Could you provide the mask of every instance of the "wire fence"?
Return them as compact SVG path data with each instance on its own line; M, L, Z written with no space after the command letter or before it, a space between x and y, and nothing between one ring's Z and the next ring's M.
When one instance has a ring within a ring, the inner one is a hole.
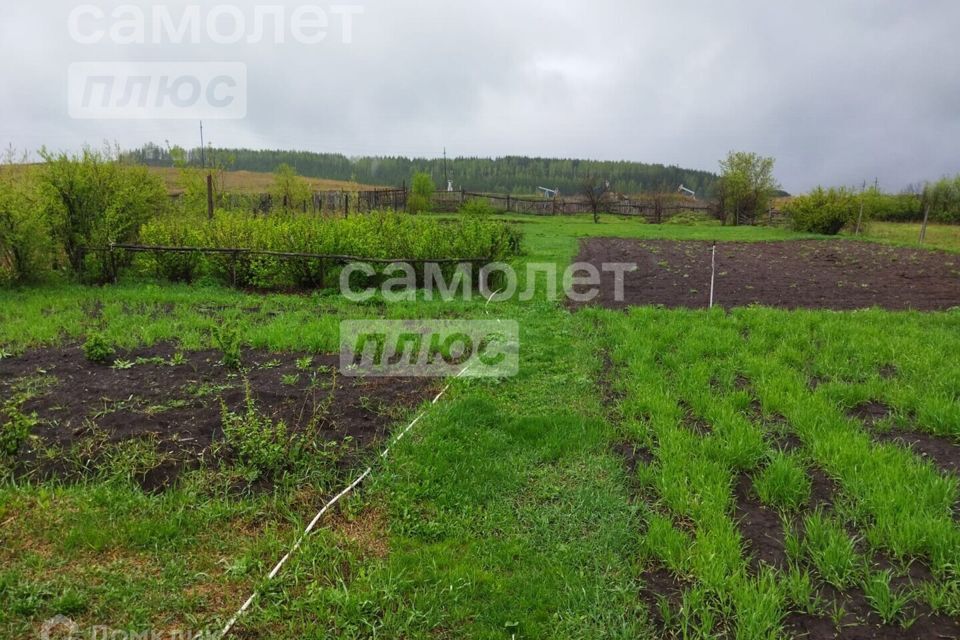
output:
M561 197L543 198L505 194L469 192L462 190L458 192L439 192L434 195L432 203L434 210L444 212L456 211L469 200L479 200L485 202L495 210L505 212L547 216L589 214L593 212L592 204L582 197ZM600 205L599 212L618 215L642 217L652 222L662 222L681 212L701 212L710 214L715 213L716 207L709 203L679 199L673 197L653 196L649 198L611 197Z
M386 209L401 211L407 209L410 191L404 187L357 191L337 190L318 191L292 206L286 202L278 202L272 193L241 194L229 193L221 195L221 206L231 210L246 210L256 214L268 214L279 208L307 213L346 216ZM458 191L435 191L430 198L430 210L441 213L453 213L459 211L468 201L479 200L498 212L545 216L580 215L593 213L592 205L587 199L577 196L538 197L496 193L473 192L462 189ZM694 213L722 219L719 203L712 201L699 201L673 194L656 194L644 197L611 196L599 208L600 213L642 218L651 223L663 223L682 213ZM772 209L754 219L740 219L737 224L762 224L772 226L784 226L787 222L782 212L776 209Z

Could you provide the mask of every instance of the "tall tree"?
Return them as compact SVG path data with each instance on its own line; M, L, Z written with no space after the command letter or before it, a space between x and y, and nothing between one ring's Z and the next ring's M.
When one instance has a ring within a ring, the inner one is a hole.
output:
M591 209L593 217L594 223L599 223L599 214L608 207L612 199L609 181L594 174L587 174L581 181L580 193L587 201Z
M305 210L312 196L312 189L308 181L298 175L295 169L283 162L274 172L274 183L271 192L275 205L285 210L294 210L302 208Z
M723 206L724 219L734 225L754 222L758 216L766 212L779 186L773 175L775 160L771 157L764 157L752 152L739 152L731 151L725 160L720 161L721 175L718 186L718 196Z

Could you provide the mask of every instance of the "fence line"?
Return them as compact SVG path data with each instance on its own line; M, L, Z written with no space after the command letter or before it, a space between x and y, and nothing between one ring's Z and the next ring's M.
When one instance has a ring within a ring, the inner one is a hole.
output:
M291 206L288 202L277 203L273 194L268 192L254 193L224 193L219 195L219 206L235 210L248 210L253 213L268 214L279 205L287 209L299 210L305 213L311 212L316 214L323 213L346 216L352 213L364 213L376 210L389 208L397 210L406 209L408 192L406 187L356 191L340 190L313 191L309 196ZM173 201L179 201L184 194L174 194L170 196Z
M433 196L432 207L435 211L446 212L456 211L468 200L478 199L484 201L496 210L512 213L520 213L536 215L571 215L592 213L592 207L586 200L578 197L566 198L562 197L544 198L506 194L481 193L462 190L458 192L438 192ZM605 202L601 212L629 216L641 216L653 222L663 221L682 211L692 211L713 212L716 208L708 203L686 203L672 204L656 198L637 200L628 198Z
M591 204L578 196L546 198L505 194L473 192L462 189L458 191L435 191L431 198L431 210L443 213L457 212L468 200L483 200L496 211L536 215L572 215L592 213ZM410 191L404 187L356 191L336 190L317 191L293 207L283 202L283 208L318 214L343 215L366 213L381 209L406 210ZM716 213L716 204L704 202L678 202L671 196L642 199L624 198L611 200L603 205L602 213L642 217L653 223L663 222L680 212L689 211ZM267 214L279 205L271 193L247 194L228 193L221 196L222 205L230 209L246 209L254 213Z

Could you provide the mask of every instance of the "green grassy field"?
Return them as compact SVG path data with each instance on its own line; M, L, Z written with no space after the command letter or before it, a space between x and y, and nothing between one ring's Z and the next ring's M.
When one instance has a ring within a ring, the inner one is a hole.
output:
M0 293L0 344L9 356L43 343L74 350L90 332L102 332L121 347L176 341L186 350L212 346L211 327L234 316L244 344L283 353L335 351L339 321L346 318L460 317L517 319L521 328L520 374L504 380L459 380L336 515L323 522L274 582L261 581L321 505L356 473L318 458L306 481L281 482L273 492L236 494L210 469L189 474L177 488L154 494L141 492L122 467L80 484L4 482L0 495L0 636L33 638L44 620L63 613L82 625L135 630L202 629L222 624L257 586L263 595L238 625L235 637L657 638L666 633L680 637L782 638L789 615L801 613L851 625L842 603L821 596L822 589L863 590L873 609L896 625L910 623L909 607L920 602L946 616L960 616L960 529L953 514L959 480L904 447L876 442L874 432L898 428L960 441L960 313L789 312L758 308L693 312L643 308L625 313L591 309L571 314L560 301L373 304L352 304L334 295L257 295L224 289L126 282L98 289L63 284ZM780 229L656 226L616 218L515 218L526 234L526 254L514 263L571 262L581 236L760 241L802 237ZM784 523L786 566L755 566L737 521L735 488L740 481ZM666 568L680 586L676 599L643 596L655 568ZM867 426L847 413L865 401L882 402L891 412L879 425ZM809 510L812 472L819 471L837 488L829 503ZM930 568L924 584L900 586L911 562ZM631 471L622 454L625 443L649 454Z
M921 223L906 223L872 222L867 225L863 236L868 239L872 239L907 246L918 246L921 228ZM960 251L960 225L929 224L924 245L928 247L950 251Z

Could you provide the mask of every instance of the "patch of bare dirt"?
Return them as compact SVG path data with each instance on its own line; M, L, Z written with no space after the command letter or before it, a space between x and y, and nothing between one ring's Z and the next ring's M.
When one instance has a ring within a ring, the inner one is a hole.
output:
M960 445L951 439L917 431L909 431L897 429L874 434L874 439L879 442L891 443L908 449L921 458L929 461L945 472L949 473L960 474Z
M341 514L331 523L331 528L358 550L363 555L376 558L385 558L389 553L389 545L386 516L383 511L375 508L367 508L357 515L350 517Z
M738 479L734 488L735 502L735 519L746 543L752 570L757 571L761 562L779 569L787 568L787 557L784 540L785 536L781 519L778 513L762 504L755 494L750 477L746 474L741 474Z
M847 414L853 418L858 419L868 426L873 426L889 418L892 413L891 408L881 402L873 401L869 401L860 404L851 409Z
M851 240L800 240L756 243L731 242L717 243L715 304L727 308L757 304L788 309L807 308L847 310L874 307L896 310L943 310L960 305L960 257L946 252L904 248ZM617 308L640 305L662 305L667 307L706 308L709 304L712 243L699 241L642 240L613 238L584 238L576 261L591 263L599 269L606 263L636 263L637 269L624 275L622 300L616 298L615 273L601 271L601 294L588 304Z
M842 611L837 625L832 618L795 612L788 615L784 627L796 638L808 638L812 640L832 639L855 640L928 640L960 638L960 621L945 616L932 613L926 605L918 604L909 605L908 619L913 618L913 622L907 630L896 624L883 624L861 588L852 588L841 592L828 585L821 590L828 610Z
M629 442L619 442L614 447L614 452L623 459L626 468L630 477L634 476L637 468L640 464L647 465L653 464L654 456L650 450L645 447Z
M665 628L666 622L663 617L662 606L667 606L672 613L678 611L681 605L685 585L664 567L660 566L654 566L644 571L642 575L643 587L641 593L641 597L647 606L652 622L657 630L663 632L665 638L671 630Z
M310 429L310 437L363 449L379 439L410 408L431 397L431 383L416 378L348 378L338 374L339 358L334 355L281 354L249 349L242 354L243 374L220 366L221 353L213 351L183 352L178 360L171 345L160 345L119 354L119 359L131 364L128 369L90 363L78 346L32 350L20 356L0 359L0 396L32 385L31 398L21 407L25 413L36 413L40 421L19 453L18 472L43 477L71 478L73 471L60 459L39 454L44 450L66 450L85 446L94 460L98 449L134 441L148 441L164 461L137 479L146 490L162 489L174 482L182 471L197 467L202 459L210 457L223 434L221 401L231 412L244 410L247 383L259 411L275 420L282 420L293 434Z

